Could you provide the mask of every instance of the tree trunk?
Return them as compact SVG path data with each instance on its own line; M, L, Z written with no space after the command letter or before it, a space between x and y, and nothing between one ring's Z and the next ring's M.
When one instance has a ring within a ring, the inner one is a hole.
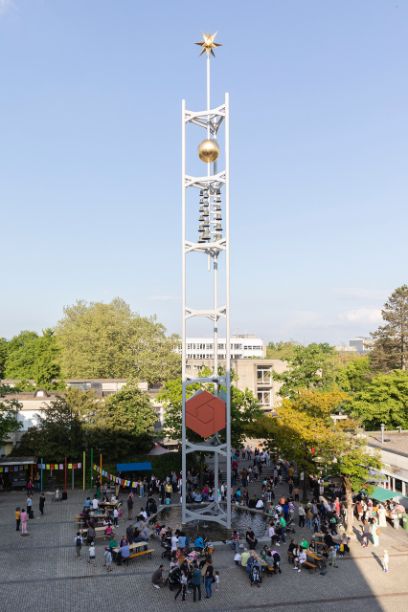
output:
M305 469L304 471L303 469L304 477L303 482L302 501L303 503L307 502L307 486L308 474Z
M353 504L353 494L351 484L348 478L343 477L343 482L345 489L346 502L347 514L346 528L346 532L348 536L353 536L353 526L354 518L353 509L354 511Z

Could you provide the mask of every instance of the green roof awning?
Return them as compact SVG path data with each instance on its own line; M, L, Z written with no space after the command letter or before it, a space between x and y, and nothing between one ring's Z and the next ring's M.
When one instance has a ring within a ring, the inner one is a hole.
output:
M397 496L401 496L401 493L383 488L384 487L375 487L371 493L370 492L369 497L378 501L383 502L392 499Z

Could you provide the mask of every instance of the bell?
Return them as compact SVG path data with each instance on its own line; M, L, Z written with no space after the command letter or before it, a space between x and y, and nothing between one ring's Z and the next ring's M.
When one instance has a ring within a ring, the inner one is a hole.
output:
M201 142L198 148L198 154L200 159L205 163L210 163L216 161L220 153L220 150L217 141L213 139L206 139Z
M201 214L199 217L199 222L203 222L205 219L204 215Z
M203 227L205 228L209 228L210 226L208 219L206 219L202 224Z
M202 236L203 241L210 241L210 234L209 232L205 232Z
M218 212L215 213L215 220L218 221L222 221L222 216L221 212L216 211Z
M215 236L215 240L217 241L222 239L222 234L218 233L216 233Z
M216 222L215 227L216 232L222 232L222 225L221 223L217 223Z

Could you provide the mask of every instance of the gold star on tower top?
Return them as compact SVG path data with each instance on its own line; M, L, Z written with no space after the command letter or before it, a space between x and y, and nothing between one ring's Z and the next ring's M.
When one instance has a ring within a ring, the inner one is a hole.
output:
M214 52L214 48L221 46L223 44L214 42L214 40L217 34L217 32L213 34L203 34L203 41L195 43L195 44L201 46L202 48L201 56L203 53L207 53L207 55L210 55L215 56Z

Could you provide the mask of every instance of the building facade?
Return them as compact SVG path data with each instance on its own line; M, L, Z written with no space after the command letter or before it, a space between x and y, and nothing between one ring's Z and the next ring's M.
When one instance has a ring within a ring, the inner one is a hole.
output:
M273 412L280 402L280 396L278 395L282 382L278 380L276 375L282 374L287 368L287 362L275 359L254 358L250 359L247 358L231 359L231 367L233 374L233 384L243 391L248 388L255 396L258 400L262 408L266 412ZM187 375L196 376L204 368L210 368L212 361L204 359L189 359L187 362ZM222 358L219 365L222 367Z
M265 357L266 350L262 339L251 335L239 335L230 337L230 343L231 359L251 359L256 358L261 359ZM210 337L188 337L186 340L186 349L187 359L198 360L209 360L213 358L214 346L214 338ZM226 342L225 338L218 338L218 358L221 360L226 358Z

